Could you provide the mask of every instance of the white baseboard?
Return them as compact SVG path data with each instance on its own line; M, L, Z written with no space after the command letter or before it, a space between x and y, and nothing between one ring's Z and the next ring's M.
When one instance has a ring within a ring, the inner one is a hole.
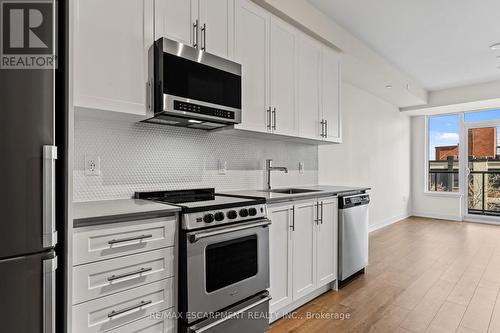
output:
M447 220L456 221L462 221L462 217L461 216L445 214L437 213L422 212L414 211L411 216L430 218Z
M410 214L404 214L402 215L396 216L386 219L381 222L375 224L369 225L369 231L370 233L377 230L385 227L398 222L407 218L412 215Z

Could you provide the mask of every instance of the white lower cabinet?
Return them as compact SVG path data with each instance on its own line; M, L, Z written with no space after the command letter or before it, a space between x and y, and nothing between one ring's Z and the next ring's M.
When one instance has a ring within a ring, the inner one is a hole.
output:
M103 332L123 326L146 317L150 317L158 312L168 309L174 306L174 289L173 278L169 278L161 281L149 284L129 290L73 306L73 332Z
M272 222L270 229L270 293L273 298L270 304L270 312L280 314L280 310L287 310L298 301L337 279L338 213L337 197L318 198L292 203L288 202L269 206L269 215Z
M124 333L132 332L151 333L173 333L176 329L176 322L174 312L176 308L176 271L175 267L177 223L178 220L176 214L163 217L123 222L102 224L76 228L73 235L73 256L72 333L99 333L103 332Z
M312 292L315 288L316 264L315 266L316 249L314 245L316 238L316 201L303 203L294 205L293 238L293 272L292 276L293 282L293 298L298 299Z
M316 240L316 262L317 266L316 273L316 287L320 287L337 279L338 238L338 202L336 198L334 199L318 200L320 216L321 219L317 225Z
M272 313L281 308L290 304L293 298L292 291L292 281L291 277L292 271L292 248L291 244L292 238L292 225L293 211L292 207L288 205L282 206L269 206L269 213L272 223L270 230L270 288L272 292L272 299L270 302L270 312Z

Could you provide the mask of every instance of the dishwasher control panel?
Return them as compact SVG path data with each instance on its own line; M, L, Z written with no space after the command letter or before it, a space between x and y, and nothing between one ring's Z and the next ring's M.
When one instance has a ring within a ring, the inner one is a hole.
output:
M358 194L360 195L347 196L339 198L341 199L339 203L339 209L343 209L357 206L361 205L365 205L369 203L370 202L370 198L368 194Z

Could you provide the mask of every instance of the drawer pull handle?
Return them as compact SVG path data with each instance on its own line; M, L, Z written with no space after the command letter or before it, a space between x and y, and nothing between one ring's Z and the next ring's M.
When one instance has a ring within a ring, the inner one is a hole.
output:
M137 275L150 271L152 271L152 268L150 267L146 268L140 268L139 270L131 272L125 273L118 275L113 275L107 278L107 280L111 282L112 281L130 276Z
M107 314L108 318L112 318L118 315L137 309L149 304L150 304L153 302L150 300L146 301L142 301L138 304L128 307L118 310L114 310Z
M136 240L140 240L148 238L152 238L154 236L151 234L146 234L148 235L144 235L138 236L125 238L119 239L113 239L109 241L108 242L109 245L125 242Z

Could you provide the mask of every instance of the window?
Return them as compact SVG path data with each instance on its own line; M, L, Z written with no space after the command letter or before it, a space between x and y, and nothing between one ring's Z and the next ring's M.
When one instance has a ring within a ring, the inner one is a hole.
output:
M428 118L428 173L427 190L434 192L459 192L459 127L459 114L451 114L453 115L435 116Z
M471 112L466 112L464 115L464 121L467 122L474 122L485 121L500 120L500 109L496 109L494 110L490 110Z

